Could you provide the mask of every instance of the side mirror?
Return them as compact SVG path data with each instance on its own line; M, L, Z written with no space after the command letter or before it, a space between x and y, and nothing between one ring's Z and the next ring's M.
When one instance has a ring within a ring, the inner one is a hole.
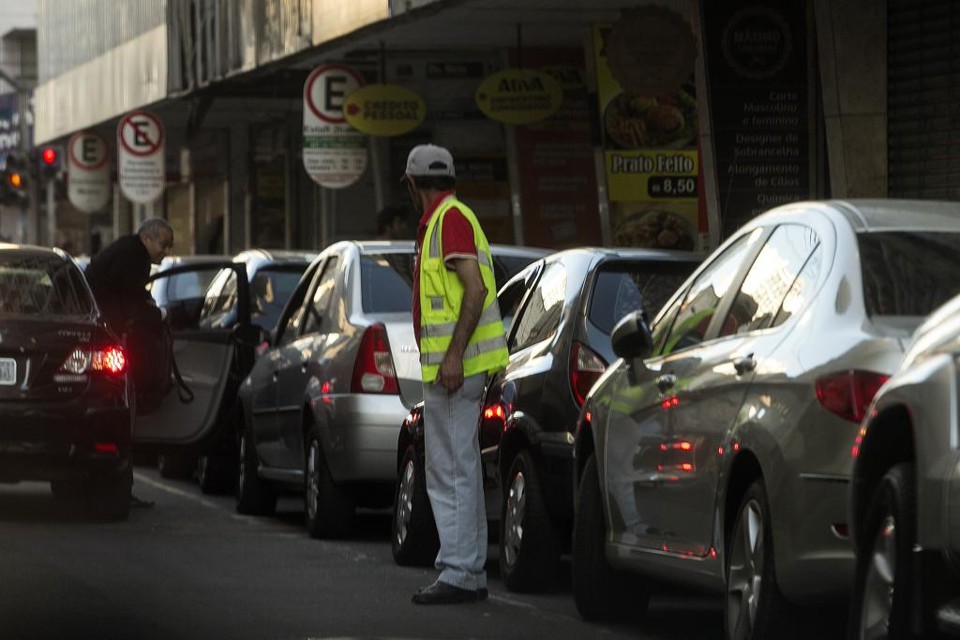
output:
M653 352L653 337L643 311L639 310L630 313L621 319L615 326L611 335L611 341L612 347L617 356L626 359L646 358Z
M265 332L259 326L252 324L247 325L238 325L234 327L233 332L234 338L239 345L250 347L256 347L264 341Z

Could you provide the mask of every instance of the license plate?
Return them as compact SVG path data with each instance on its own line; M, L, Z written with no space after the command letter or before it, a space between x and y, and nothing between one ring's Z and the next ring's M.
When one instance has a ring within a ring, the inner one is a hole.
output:
M14 385L16 381L16 360L9 358L0 358L0 385Z

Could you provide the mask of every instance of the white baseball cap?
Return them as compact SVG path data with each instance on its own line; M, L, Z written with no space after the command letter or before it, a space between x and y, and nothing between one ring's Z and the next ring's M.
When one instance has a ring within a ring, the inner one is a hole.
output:
M445 148L431 144L424 144L413 147L408 156L405 174L413 177L428 176L455 177L455 168L451 153Z

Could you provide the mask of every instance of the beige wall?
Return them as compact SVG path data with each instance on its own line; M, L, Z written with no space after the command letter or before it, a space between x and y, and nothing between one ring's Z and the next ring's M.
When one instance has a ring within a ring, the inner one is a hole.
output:
M882 0L815 0L814 5L826 135L832 197L884 197L888 195L887 173L886 2Z

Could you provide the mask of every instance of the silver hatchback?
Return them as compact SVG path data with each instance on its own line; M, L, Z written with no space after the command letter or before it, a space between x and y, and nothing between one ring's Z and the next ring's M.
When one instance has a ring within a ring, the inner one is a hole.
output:
M585 617L601 617L617 606L616 568L724 592L727 637L786 637L795 630L790 604L843 597L852 583L854 559L847 531L847 489L858 426L875 392L898 367L912 332L929 312L960 289L960 203L889 201L796 203L775 209L749 222L722 245L670 300L655 320L652 334L639 314L628 315L614 331L612 344L620 359L594 387L581 413L576 449L579 482L573 547L574 591L577 607Z

